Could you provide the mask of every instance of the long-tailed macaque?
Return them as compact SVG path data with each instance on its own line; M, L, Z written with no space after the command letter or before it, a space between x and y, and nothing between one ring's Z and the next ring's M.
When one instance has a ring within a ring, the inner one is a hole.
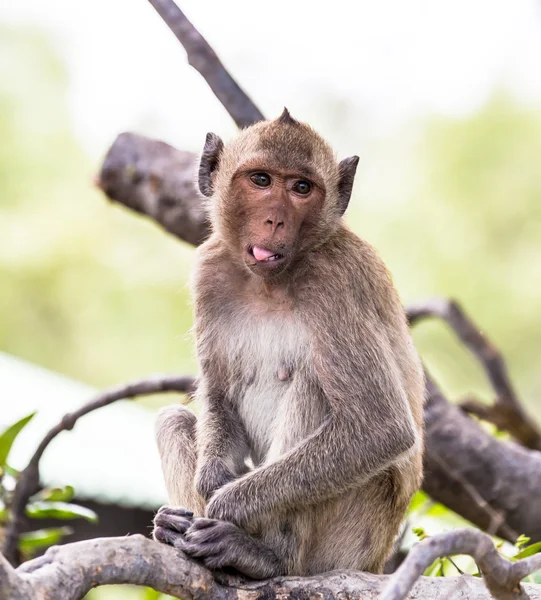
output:
M351 195L358 157L337 161L329 145L309 126L294 119L285 111L277 120L255 123L226 146L214 133L207 136L199 171L199 189L208 199L213 234L200 248L193 287L197 354L201 374L197 393L202 406L199 418L181 406L165 409L158 418L157 437L170 503L156 515L154 538L176 547L214 569L229 567L255 579L284 574L306 575L337 569L354 569L381 572L412 495L419 487L422 475L424 381L420 362L411 340L403 309L384 264L370 245L350 231L341 220Z

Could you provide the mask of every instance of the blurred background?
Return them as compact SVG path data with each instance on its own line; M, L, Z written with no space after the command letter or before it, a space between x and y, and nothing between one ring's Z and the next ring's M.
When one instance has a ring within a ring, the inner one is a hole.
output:
M540 420L541 268L541 5L537 0L507 1L426 0L334 1L331 6L300 0L263 3L182 0L179 4L266 116L274 117L286 106L296 118L310 122L343 157L353 153L362 157L347 220L351 227L377 247L390 268L404 301L439 295L456 298L506 356L512 377L526 407ZM183 49L146 0L99 0L89 3L62 0L0 3L0 353L0 426L37 409L42 428L71 406L89 399L95 389L156 372L195 373L188 280L194 251L145 220L110 204L91 184L107 149L119 132L129 130L157 137L181 149L199 151L208 130L227 138L236 132L233 123L200 76L188 66ZM72 441L52 446L43 471L54 484L73 484L83 497L144 509L142 522L165 498L152 438L153 409L169 399L161 397L117 407L75 430ZM474 392L490 400L490 393L478 366L441 323L427 321L414 332L424 360L451 398ZM15 467L23 467L41 432L37 424L15 448ZM92 598L139 598L141 593L110 588L95 592Z

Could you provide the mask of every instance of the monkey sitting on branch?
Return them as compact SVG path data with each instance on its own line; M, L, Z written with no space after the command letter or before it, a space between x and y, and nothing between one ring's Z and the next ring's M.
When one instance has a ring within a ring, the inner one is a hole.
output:
M421 484L422 472L424 377L399 298L384 264L370 245L351 232L341 220L351 195L358 156L337 162L329 145L309 126L296 120L285 110L277 120L259 122L241 131L237 138L226 146L214 133L207 136L199 168L199 189L207 199L213 235L198 249L194 283L196 344L200 375L197 393L203 409L199 418L182 406L169 407L159 414L157 438L170 504L157 512L154 529L155 540L175 546L212 569L232 568L255 580L280 575L309 575L342 568L381 573L411 498Z

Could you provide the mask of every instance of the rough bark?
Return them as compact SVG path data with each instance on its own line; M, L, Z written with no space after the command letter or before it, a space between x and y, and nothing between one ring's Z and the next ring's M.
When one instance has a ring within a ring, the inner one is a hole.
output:
M105 157L96 183L112 201L117 202L136 212L150 217L167 231L177 237L191 244L197 245L203 242L210 232L204 209L202 197L194 187L196 158L193 153L177 150L168 144L133 133L122 133L117 138Z
M239 577L221 574L215 577L207 570L175 549L137 535L132 537L95 539L51 548L41 557L28 562L15 570L0 555L0 600L80 600L93 588L103 585L128 583L149 586L161 592L187 600L267 600L276 598L282 600L324 599L329 600L377 600L385 589L393 590L394 576L376 575L358 572L336 572L310 577L280 577L263 581L250 581ZM419 600L433 600L437 598L472 600L487 600L491 598L482 580L467 576L442 578L416 577L410 597ZM405 562L398 582L402 589L411 588L410 582L404 583L404 570L416 573L415 569L426 560L426 550L407 566ZM532 600L541 600L541 590L536 585L524 585L520 590L529 596L513 596L518 599L528 597ZM407 591L402 595L393 595L388 598L406 598ZM448 544L440 543L441 552L446 552Z

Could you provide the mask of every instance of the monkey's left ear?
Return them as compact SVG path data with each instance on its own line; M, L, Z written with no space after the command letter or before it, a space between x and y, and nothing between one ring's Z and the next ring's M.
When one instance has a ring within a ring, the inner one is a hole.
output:
M205 143L201 157L199 169L198 180L199 188L202 194L208 197L212 195L213 191L212 180L212 174L218 166L224 145L220 137L213 133L208 133L206 137Z
M350 199L355 176L356 171L359 160L359 156L353 156L342 160L339 164L339 172L340 178L338 187L339 195L338 205L339 204L340 215L344 214L347 208Z

